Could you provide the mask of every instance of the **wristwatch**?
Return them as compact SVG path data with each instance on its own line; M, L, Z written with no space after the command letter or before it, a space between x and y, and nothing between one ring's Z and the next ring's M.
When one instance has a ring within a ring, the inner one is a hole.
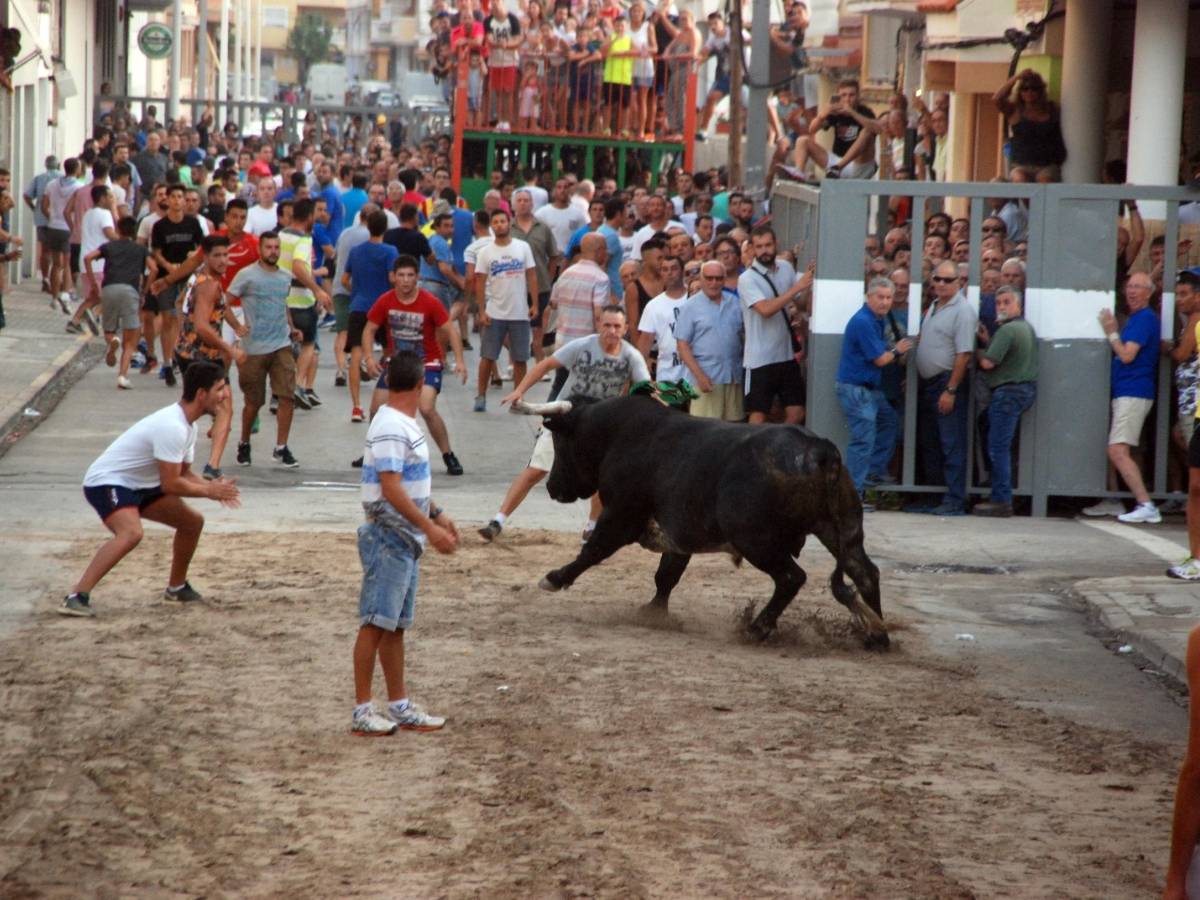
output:
M947 386L944 391L952 395L956 394L958 389L957 387Z

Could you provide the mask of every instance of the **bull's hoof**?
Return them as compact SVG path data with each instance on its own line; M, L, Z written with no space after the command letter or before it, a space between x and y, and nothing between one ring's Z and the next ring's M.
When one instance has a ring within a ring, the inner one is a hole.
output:
M650 618L665 618L668 613L668 606L667 601L655 598L638 608L638 614L643 617Z
M885 651L889 649L890 645L890 638L886 632L878 632L880 633L868 634L864 640L864 648L871 651Z
M774 625L768 625L756 619L747 626L747 633L753 639L761 642L766 640L775 630Z
M552 579L552 572L543 577L539 582L539 588L545 591L552 592L556 592L561 590L563 586Z

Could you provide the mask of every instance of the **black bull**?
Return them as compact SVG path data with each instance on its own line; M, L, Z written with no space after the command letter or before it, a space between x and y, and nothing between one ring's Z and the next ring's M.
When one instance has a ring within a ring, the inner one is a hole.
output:
M656 592L650 606L665 613L669 598L694 553L727 552L748 561L774 579L774 595L749 626L752 634L764 639L808 578L796 561L809 533L816 536L837 561L830 583L834 597L847 608L864 632L867 648L885 648L889 642L881 611L878 571L863 549L862 505L834 444L799 426L746 426L693 417L668 408L648 397L622 397L597 403L521 405L514 411L544 415L544 425L553 432L555 459L546 487L553 500L566 503L600 493L604 508L593 533L574 561L545 575L540 586L553 591L570 587L584 571L606 559L620 548L636 542L663 555L655 577ZM843 579L848 575L862 596Z

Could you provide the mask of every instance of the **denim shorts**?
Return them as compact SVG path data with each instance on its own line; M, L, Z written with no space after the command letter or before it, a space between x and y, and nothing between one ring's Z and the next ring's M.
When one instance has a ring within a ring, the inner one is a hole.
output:
M359 555L363 569L363 579L359 602L360 625L372 625L387 631L405 630L412 626L415 598L419 577L418 555L411 543L392 530L373 522L366 522L357 529Z
M499 359L506 334L509 338L509 351L511 360L515 363L527 362L531 354L531 324L528 319L516 320L508 320L492 319L488 325L483 327L481 337L480 356L484 359L494 362Z

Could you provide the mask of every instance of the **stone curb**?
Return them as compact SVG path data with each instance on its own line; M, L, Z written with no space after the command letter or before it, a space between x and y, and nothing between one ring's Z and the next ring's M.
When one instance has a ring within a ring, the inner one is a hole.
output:
M0 410L0 456L7 452L18 440L34 428L53 410L57 403L56 389L75 372L75 365L86 353L92 342L92 335L80 335L72 345L60 353L42 373L14 400ZM35 417L26 415L25 409L35 409L40 415Z
M1094 581L1086 580L1076 584L1074 590L1102 625L1116 635L1121 641L1134 647L1148 662L1174 680L1183 688L1187 688L1186 661L1165 648L1157 638L1137 628L1135 620L1120 599L1107 591Z

